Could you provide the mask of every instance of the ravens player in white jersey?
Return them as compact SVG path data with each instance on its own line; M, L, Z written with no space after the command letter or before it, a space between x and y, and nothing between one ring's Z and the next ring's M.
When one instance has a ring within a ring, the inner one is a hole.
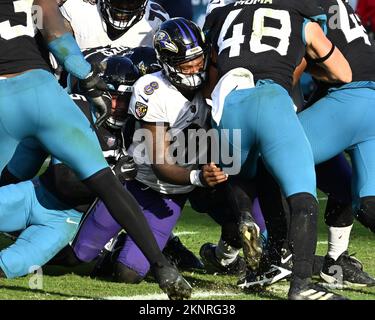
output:
M159 244L160 248L164 248L172 230L177 222L189 194L197 186L215 185L226 180L225 174L213 165L206 165L199 171L196 163L169 163L165 158L169 144L165 144L164 148L155 148L161 133L163 137L168 133L181 134L191 128L205 128L208 111L208 107L199 91L204 82L209 55L208 45L205 41L199 28L192 22L182 18L165 21L160 27L155 38L155 45L159 60L165 70L145 75L136 82L129 108L130 112L139 122L141 128L151 134L152 140L145 143L136 139L128 150L138 165L138 173L135 181L126 183L126 187L136 198L152 228ZM108 240L118 233L120 227L109 215L104 205L99 205L94 215L87 216L73 244L73 249L77 258L82 261L90 261L95 258ZM114 264L114 276L117 281L132 283L139 283L149 271L149 264L131 237L126 237L125 242L118 251ZM171 52L165 50L162 36L168 33L179 50ZM147 162L143 161L143 157L138 150L147 148ZM154 157L149 151L150 144L155 152ZM105 226L105 230L98 230L98 226Z
M140 46L152 46L153 35L160 24L169 18L165 10L158 4L150 0L98 0L94 5L80 0L67 0L60 9L65 19L65 23L71 30L75 37L80 48L84 49L110 45L115 46L125 46L133 48Z

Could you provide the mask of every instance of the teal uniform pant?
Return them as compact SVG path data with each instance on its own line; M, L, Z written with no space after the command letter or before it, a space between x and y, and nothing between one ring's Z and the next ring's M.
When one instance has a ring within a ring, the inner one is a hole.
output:
M32 138L40 142L45 151L69 166L81 179L85 179L108 166L104 158L96 135L88 120L63 89L57 82L53 75L43 70L33 70L12 78L0 80L0 152L0 164L4 164L13 154L18 143L27 138Z
M375 195L375 82L354 82L338 88L331 89L327 95L318 101L309 108L298 114L298 116L312 147L315 163L319 164L346 150L349 154L351 158L353 170L352 187L353 198L355 208L358 204L359 198Z
M72 240L78 228L81 217L81 213L73 209L68 210L43 187L39 183L38 178L33 181L28 181L10 185L0 188L0 231L5 232L9 232L23 230L15 243L0 252L0 267L8 278L12 278L25 275L44 265Z
M288 197L294 194L305 192L316 196L316 182L313 157L310 145L305 135L302 127L294 110L292 101L287 91L275 82L268 81L258 81L256 87L252 88L232 91L225 99L222 117L217 129L227 129L231 132L235 129L241 129L241 144L237 143L230 134L226 136L233 154L242 165L241 174L249 178L254 177L256 170L256 161L260 155L264 158L264 162L272 174L276 178L284 193Z

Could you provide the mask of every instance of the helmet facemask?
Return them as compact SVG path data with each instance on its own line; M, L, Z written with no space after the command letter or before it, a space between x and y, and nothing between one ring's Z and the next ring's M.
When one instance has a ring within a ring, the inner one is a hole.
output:
M100 4L100 8L102 13L103 19L115 29L121 31L126 31L134 25L143 18L145 12L147 1L145 0L125 1L127 0L101 0Z
M203 62L202 66L198 72L192 73L185 73L180 70L179 65L173 66L166 62L162 62L164 72L172 84L178 88L186 91L192 91L199 90L204 84L207 78L207 74L208 58L208 50L205 52L202 50L200 55L193 59L188 60L183 62L188 62L198 58L203 54Z

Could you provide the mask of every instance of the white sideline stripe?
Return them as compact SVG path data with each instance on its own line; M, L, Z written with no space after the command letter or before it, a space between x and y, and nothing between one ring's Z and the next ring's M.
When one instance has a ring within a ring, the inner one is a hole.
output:
M104 300L168 300L168 298L166 294L150 294L146 295L124 296L115 296L103 297ZM205 291L198 291L192 294L192 298L204 298L215 297L236 296L240 296L241 294L233 292L225 292Z
M139 295L129 296L110 296L99 298L84 299L76 297L70 298L67 300L168 300L168 298L166 294L158 294L154 293L156 294ZM192 294L192 298L198 298L219 297L239 296L241 295L240 293L232 292L226 292L206 291L198 291Z
M328 241L318 241L317 244L322 244L327 245L328 243Z
M318 197L319 202L321 200L328 200L328 197Z
M198 234L200 232L190 231L183 231L179 232L173 232L173 234L177 236L190 235Z

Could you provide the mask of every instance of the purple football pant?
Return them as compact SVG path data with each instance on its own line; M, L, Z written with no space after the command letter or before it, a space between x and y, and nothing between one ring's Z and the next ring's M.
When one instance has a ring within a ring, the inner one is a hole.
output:
M256 197L253 202L252 211L252 216L254 220L260 229L260 233L263 233L266 229L265 221L260 206L259 202L258 197Z
M138 181L134 180L126 183L127 190L134 196L141 208L161 250L164 248L174 227L177 222L187 198L187 195L163 195L155 191ZM82 261L87 262L91 261L98 256L100 252L108 241L112 238L116 236L121 229L119 225L111 216L103 203L100 201L96 207L84 220L73 244L73 249L78 258ZM117 261L137 272L140 276L145 276L148 272L150 266L148 261L130 237L127 237L124 245L120 252Z

